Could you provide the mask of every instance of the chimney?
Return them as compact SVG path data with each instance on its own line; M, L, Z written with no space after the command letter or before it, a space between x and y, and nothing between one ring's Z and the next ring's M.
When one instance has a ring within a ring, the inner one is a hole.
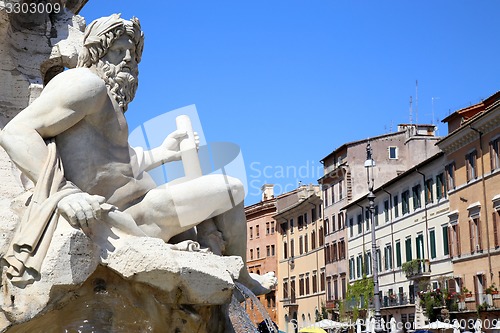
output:
M264 184L261 189L262 191L262 201L268 200L274 198L274 184Z

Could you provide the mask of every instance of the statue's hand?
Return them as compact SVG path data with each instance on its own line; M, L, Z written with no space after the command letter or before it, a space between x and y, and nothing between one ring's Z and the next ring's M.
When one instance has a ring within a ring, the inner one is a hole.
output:
M165 156L162 160L165 162L176 161L181 159L180 143L188 134L184 131L180 130L176 130L168 135L162 144L161 149ZM199 147L199 136L197 132L194 132L194 137L197 150Z
M105 198L97 195L91 195L82 191L81 193L74 193L67 196L60 200L57 206L59 213L68 220L68 221L73 227L80 228L88 235L91 233L90 225L101 217L101 209L100 204L105 202Z

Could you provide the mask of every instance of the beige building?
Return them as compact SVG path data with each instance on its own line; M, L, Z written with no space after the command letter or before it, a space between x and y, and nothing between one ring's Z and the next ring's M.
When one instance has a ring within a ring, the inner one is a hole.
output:
M373 157L377 162L375 174L377 184L384 183L402 173L411 167L432 156L440 150L433 144L439 139L435 134L433 125L400 124L397 132L378 136L373 138L347 143L338 148L321 160L324 167L324 175L319 181L323 189L324 213L326 280L326 306L333 319L338 319L339 313L339 302L345 298L347 286L349 282L348 273L347 242L349 236L346 227L346 220L343 210L344 206L368 193L365 164L366 156L366 147L369 140L373 152Z
M482 319L500 318L500 296L494 291L500 284L500 163L499 151L500 133L500 93L496 93L482 102L457 111L442 121L448 123L448 135L438 142L438 146L446 153L447 187L450 205L450 211L448 215L448 222L450 245L449 253L453 263L458 291L462 290L465 297L461 303L459 310L454 315L460 318L476 318L478 309Z
M277 212L274 218L278 225L279 238L278 257L278 283L280 290L278 297L278 327L285 332L298 332L298 329L306 326L316 321L317 314L321 313L325 300L325 274L323 244L324 246L323 221L321 217L322 207L321 191L317 185L302 186L277 200Z

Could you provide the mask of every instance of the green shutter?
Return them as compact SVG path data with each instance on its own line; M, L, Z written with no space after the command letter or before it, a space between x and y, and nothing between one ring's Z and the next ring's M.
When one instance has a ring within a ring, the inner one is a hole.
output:
M449 255L449 247L448 230L448 226L444 226L442 227L443 235L443 247L444 255Z
M431 259L437 258L436 257L436 245L435 234L435 230L431 230L429 233L430 243L430 249Z
M399 242L397 242L396 245L396 261L397 267L401 267L402 265L401 247L401 243Z
M406 262L408 262L412 260L412 255L411 242L411 238L407 238L405 242L406 250Z

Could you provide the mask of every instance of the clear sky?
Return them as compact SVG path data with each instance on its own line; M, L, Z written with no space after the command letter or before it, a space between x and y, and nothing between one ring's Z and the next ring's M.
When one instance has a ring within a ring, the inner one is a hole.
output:
M451 112L480 101L500 89L499 1L428 0L414 1L392 0L381 1L301 0L174 0L153 1L120 0L90 0L80 14L90 23L93 19L119 12L124 18L139 17L146 37L143 59L140 65L139 90L127 113L130 130L167 111L195 103L207 142L227 141L240 145L245 165L248 188L246 205L260 201L259 187L265 183L275 183L277 194L297 188L298 182L316 183L322 172L320 160L344 143L396 131L397 124L410 122L410 96L413 96L413 122L438 124L438 135L445 135L448 129L440 121Z

